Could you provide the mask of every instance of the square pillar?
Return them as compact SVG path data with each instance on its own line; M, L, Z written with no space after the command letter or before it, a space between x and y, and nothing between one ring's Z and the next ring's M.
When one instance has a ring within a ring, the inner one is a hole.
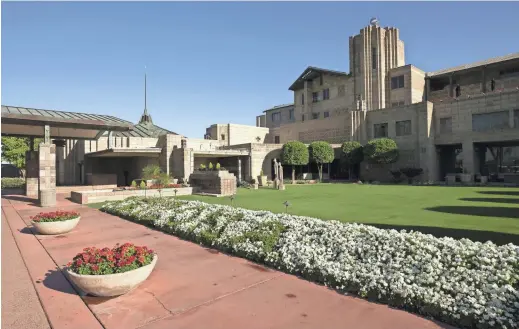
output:
M470 140L465 140L462 145L462 149L463 167L464 171L468 174L474 175L475 173L475 158L474 145L473 141L469 139Z
M45 207L52 207L56 205L56 147L54 144L46 143L42 143L39 147L39 198L40 206Z
M25 192L26 196L33 198L38 197L39 183L39 158L38 151L31 150L26 152L25 174L26 179Z
M238 157L237 160L237 170L238 168L237 174L238 174L237 178L237 182L240 183L242 180L242 162L240 157Z

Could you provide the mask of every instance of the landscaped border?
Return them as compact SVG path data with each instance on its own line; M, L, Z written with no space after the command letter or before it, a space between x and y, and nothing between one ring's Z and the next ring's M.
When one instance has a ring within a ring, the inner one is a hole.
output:
M101 209L106 212L149 225L192 241L277 268L286 272L300 275L310 280L324 284L342 292L353 293L365 298L398 307L461 327L472 328L519 328L519 247L511 244L500 246L490 243L474 242L466 239L438 238L420 233L379 229L368 225L349 224L287 214L276 214L266 211L256 211L192 201L180 201L168 198L130 198L123 201L106 203Z

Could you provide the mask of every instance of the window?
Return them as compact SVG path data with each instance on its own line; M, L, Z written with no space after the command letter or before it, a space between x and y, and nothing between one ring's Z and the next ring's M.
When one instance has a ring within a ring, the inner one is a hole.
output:
M374 47L372 49L372 69L375 70L377 69L377 49L378 48Z
M277 122L281 121L281 113L279 112L275 112L277 113L272 113L272 122Z
M519 129L519 109L515 110L514 111L514 128Z
M317 92L313 92L312 95L312 101L314 102L318 102L319 100L319 93Z
M274 143L276 144L280 144L280 136L275 136L274 139Z
M329 89L327 88L328 89L324 89L323 92L323 100L325 100L329 99Z
M396 124L396 136L403 136L410 135L412 134L411 129L411 120L406 120L404 121L397 121Z
M301 104L304 105L304 94L302 94L301 97Z
M312 113L312 119L315 119L313 120L318 119L319 119L320 113Z
M479 114L472 114L472 131L483 131L495 129L509 128L509 111L502 111L498 112Z
M374 138L378 138L387 137L388 135L388 124L386 123L382 123L380 124L375 124L374 127Z
M338 95L339 97L344 96L345 96L345 94L346 90L345 85L340 85L338 88Z
M221 140L225 140L225 134L221 134Z
M294 119L294 109L290 109L289 112L289 119L292 120Z
M402 75L394 77L391 78L391 89L395 89L404 88L404 76Z
M460 97L461 93L461 88L459 84L458 84L455 89L455 93L456 97Z
M432 80L431 78L430 83L430 90L433 91L438 91L443 90L449 85L449 81L447 80Z
M321 73L320 78L320 85L323 85L323 76Z
M394 102L391 103L392 108L393 107L396 107L405 105L405 102L402 100Z
M519 73L519 67L514 67L516 68L511 68L503 70L499 72L499 75L502 76L506 77L507 76L511 76L518 75Z
M324 118L328 118L329 116L329 111L325 111L324 114Z
M440 133L451 133L452 131L452 117L447 117L443 118L440 118Z

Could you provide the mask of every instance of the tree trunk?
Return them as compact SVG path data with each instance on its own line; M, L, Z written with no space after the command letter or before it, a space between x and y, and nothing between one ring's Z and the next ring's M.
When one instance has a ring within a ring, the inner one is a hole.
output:
M296 166L292 165L292 184L295 184L295 167Z
M322 182L322 164L319 164L318 166L319 178L319 182Z

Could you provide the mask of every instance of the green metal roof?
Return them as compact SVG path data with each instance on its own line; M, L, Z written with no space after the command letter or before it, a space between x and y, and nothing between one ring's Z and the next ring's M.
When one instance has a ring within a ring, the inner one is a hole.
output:
M155 125L150 122L141 122L133 126L133 131L117 132L113 134L116 137L150 137L157 138L162 135L169 134L179 135L176 133L168 130Z

